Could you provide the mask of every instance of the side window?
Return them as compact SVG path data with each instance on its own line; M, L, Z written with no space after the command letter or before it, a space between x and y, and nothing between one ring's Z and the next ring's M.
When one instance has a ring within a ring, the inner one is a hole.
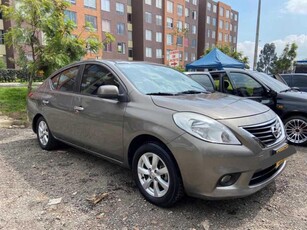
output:
M205 74L193 74L189 75L191 78L192 79L204 87L208 90L210 91L214 91L214 86L211 81L209 76Z
M232 72L234 73L230 73L230 76L234 85L232 86L236 89L238 96L248 97L263 96L264 94L264 90L261 84L259 83L254 79L248 75L243 73L236 73Z
M223 80L223 92L227 94L233 94L234 96L235 92L234 89L228 76L226 75L224 75Z
M83 94L92 95L96 95L97 93L98 88L103 85L114 85L118 87L119 87L119 83L115 76L106 68L100 65L94 64L90 64L85 66L84 72L82 77L81 88L81 93Z
M291 80L291 75L282 75L282 78L286 81L289 86L290 86Z
M307 74L306 76L302 75L293 75L292 82L293 82L293 86L300 87L307 87Z
M214 74L216 75L212 75L212 77L214 81L215 87L218 91L220 91L220 87L219 89L220 85L220 75L218 74Z
M73 92L76 81L76 80L78 73L79 67L75 67L68 69L58 74L51 79L54 89L61 91L68 92Z

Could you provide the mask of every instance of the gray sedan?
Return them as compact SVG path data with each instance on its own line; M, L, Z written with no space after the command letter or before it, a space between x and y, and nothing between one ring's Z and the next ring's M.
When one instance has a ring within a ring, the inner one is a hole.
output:
M269 184L283 171L286 165L286 158L296 151L285 143L285 132L281 121L271 109L254 101L229 95L208 92L200 85L183 74L165 66L140 62L108 61L95 60L78 62L56 71L34 92L28 96L28 115L32 123L33 131L37 134L38 142L44 150L53 150L60 141L132 169L135 181L142 195L149 201L159 206L170 207L185 194L202 198L220 198L240 197L252 194Z

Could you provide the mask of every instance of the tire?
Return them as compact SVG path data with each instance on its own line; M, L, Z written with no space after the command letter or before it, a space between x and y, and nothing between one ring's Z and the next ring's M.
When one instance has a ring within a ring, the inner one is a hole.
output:
M133 177L141 193L145 198L148 201L158 206L163 207L169 207L175 204L184 194L182 182L179 171L174 161L168 152L159 144L149 142L151 143L146 143L139 148L135 153L132 164Z
M36 129L37 137L40 147L45 150L51 150L55 149L58 145L58 142L53 136L46 121L43 117L41 117L37 120Z
M285 127L286 137L289 143L297 145L307 145L307 118L302 116L293 116L288 118L284 120Z

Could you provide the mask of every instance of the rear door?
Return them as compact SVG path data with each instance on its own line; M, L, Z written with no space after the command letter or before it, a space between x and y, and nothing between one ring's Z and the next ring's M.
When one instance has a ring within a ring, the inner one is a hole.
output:
M297 87L302 91L307 92L307 75L294 74L293 76L292 74L292 83L293 87Z
M120 93L124 93L125 89L119 79L113 71L104 64L85 64L79 88L79 95L73 99L73 106L75 110L74 117L74 134L78 141L78 145L79 145L90 150L121 161L123 157L123 120L127 102L120 102L116 99L109 99L99 98L97 95L98 88L103 85L116 85L119 89Z
M70 122L74 113L72 105L73 98L76 96L77 79L79 72L79 65L65 69L50 79L51 88L45 91L45 93L42 99L42 112L47 122L52 133L57 137L64 140L69 141L69 142L73 140L73 130Z

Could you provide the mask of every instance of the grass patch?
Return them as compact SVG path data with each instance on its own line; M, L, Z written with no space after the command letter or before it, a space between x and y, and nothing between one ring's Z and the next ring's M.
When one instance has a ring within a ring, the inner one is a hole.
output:
M26 107L27 87L0 87L0 110L3 114L13 118L16 119L25 121L27 120Z

